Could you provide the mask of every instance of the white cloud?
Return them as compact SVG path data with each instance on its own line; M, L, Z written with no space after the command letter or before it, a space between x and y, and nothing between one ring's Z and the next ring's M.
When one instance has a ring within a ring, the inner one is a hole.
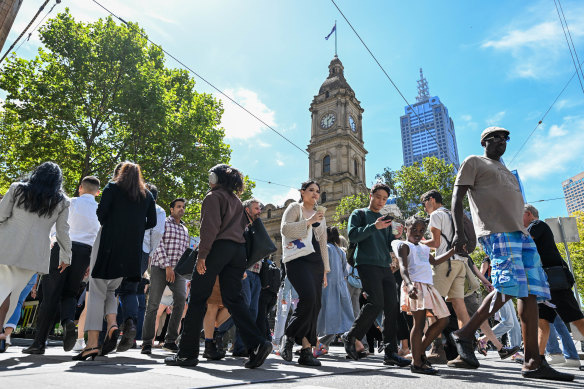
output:
M561 124L555 124L550 126L549 130L537 133L529 141L519 156L516 166L523 180L544 181L565 171L576 164L581 163L582 157L582 150L584 150L584 137L580 135L584 132L584 116L572 117L564 117Z
M279 159L277 159L276 162L278 166L284 166L284 162Z
M218 96L223 102L224 111L221 122L221 126L225 129L226 138L232 138L247 139L256 136L266 129L267 127L242 109L223 96ZM225 94L232 98L248 110L260 118L270 126L275 126L275 112L266 106L259 98L258 94L251 90L242 88L236 89L228 89L224 90Z
M506 112L505 111L501 111L497 113L493 115L492 115L488 118L486 120L487 125L490 126L496 125L500 125L501 120L503 119L506 114Z
M550 77L560 71L558 64L569 64L568 50L563 31L554 6L548 2L542 2L520 15L506 27L497 27L497 31L501 31L500 35L483 43L482 47L504 53L510 53L513 59L511 72L510 76L522 78L539 78ZM579 38L584 37L584 7L577 7L573 3L566 15L572 37L577 47Z
M296 189L290 188L287 193L283 194L275 194L266 198L264 204L272 204L278 206L283 206L285 202L289 199L291 199L298 200L298 199L300 195L298 189Z

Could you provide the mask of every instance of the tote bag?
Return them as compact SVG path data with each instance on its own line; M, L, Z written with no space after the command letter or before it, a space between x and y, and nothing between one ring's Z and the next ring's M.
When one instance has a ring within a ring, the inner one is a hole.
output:
M291 239L283 235L283 250L282 254L283 256L284 262L313 253L315 250L312 243L312 226L309 226L306 234L303 238ZM300 218L302 217L302 213L300 213Z

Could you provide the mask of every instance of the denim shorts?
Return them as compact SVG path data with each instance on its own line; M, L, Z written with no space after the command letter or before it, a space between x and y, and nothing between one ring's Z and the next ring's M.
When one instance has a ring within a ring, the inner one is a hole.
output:
M541 261L534 240L529 236L517 230L517 232L495 233L478 239L491 261L492 270L491 275L493 286L498 292L515 297L526 297L530 294L536 296L539 303L551 299L547 277L542 267Z

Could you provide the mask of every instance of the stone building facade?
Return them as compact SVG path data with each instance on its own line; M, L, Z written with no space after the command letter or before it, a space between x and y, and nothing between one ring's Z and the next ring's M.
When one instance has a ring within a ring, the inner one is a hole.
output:
M321 189L321 199L320 204L328 208L324 216L330 224L337 206L344 196L367 192L365 181L365 159L366 151L363 140L362 115L364 111L344 76L344 67L336 55L329 65L329 75L320 88L310 105L311 119L311 138L307 150L309 154L309 168L308 177L319 182ZM262 213L262 219L269 234L276 243L278 250L274 257L275 261L279 263L281 258L282 238L280 234L280 227L282 215L287 206L294 201L298 201L298 198L287 200L282 208L271 204L266 204Z
M3 48L14 21L19 10L23 0L1 0L0 3L0 53L4 54L3 53Z

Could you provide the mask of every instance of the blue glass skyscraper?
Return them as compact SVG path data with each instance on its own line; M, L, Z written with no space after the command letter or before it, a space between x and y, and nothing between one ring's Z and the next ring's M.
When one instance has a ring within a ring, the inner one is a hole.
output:
M418 80L418 93L416 104L405 107L405 115L400 117L403 158L404 165L409 166L416 162L421 162L423 158L433 156L440 158L453 165L457 171L459 167L459 160L454 125L446 107L437 96L430 96L427 80L423 76L422 68L420 70L420 80Z

